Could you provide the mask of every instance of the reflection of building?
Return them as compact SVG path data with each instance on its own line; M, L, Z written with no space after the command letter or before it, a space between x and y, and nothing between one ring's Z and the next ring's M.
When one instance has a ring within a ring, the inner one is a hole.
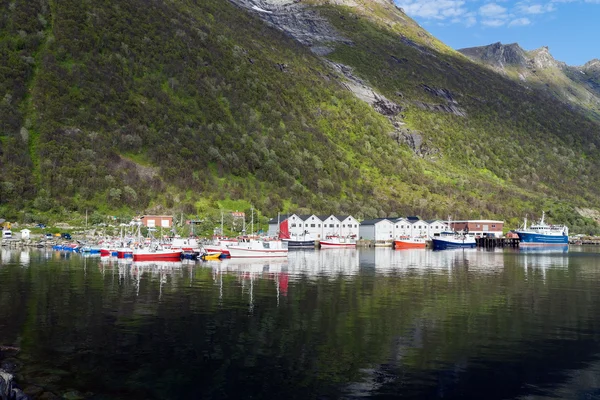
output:
M167 228L171 228L173 223L173 217L171 216L145 215L140 218L142 222L145 227L154 228L160 228L158 227Z

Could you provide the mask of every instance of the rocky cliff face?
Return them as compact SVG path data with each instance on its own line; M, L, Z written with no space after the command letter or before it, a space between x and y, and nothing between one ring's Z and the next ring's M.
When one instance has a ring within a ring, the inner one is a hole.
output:
M528 61L526 53L517 43L505 45L498 42L488 46L474 47L457 50L461 53L472 59L481 61L497 68L503 68L508 65L523 67L527 66Z
M331 47L326 44L333 42L343 42L350 43L350 41L344 37L331 26L331 24L316 11L296 0L230 0L235 4L249 11L257 16L268 24L284 32L291 37L308 47L315 53L319 55L325 55L332 51Z

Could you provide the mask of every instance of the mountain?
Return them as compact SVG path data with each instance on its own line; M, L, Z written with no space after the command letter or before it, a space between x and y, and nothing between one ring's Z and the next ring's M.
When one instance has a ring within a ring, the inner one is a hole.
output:
M505 45L497 43L486 46L461 49L458 51L473 60L489 67L498 72L521 82L528 87L533 87L554 97L569 107L575 107L590 117L600 121L600 87L598 83L598 60L594 60L581 67L567 65L554 59L547 46L531 51L525 51L517 43Z
M599 208L600 125L591 108L565 102L537 84L526 85L472 61L434 38L391 2L384 0L322 0L149 1L133 0L124 3L32 0L27 2L0 1L0 169L0 214L34 220L49 213L96 210L102 213L172 212L196 215L225 203L246 202L273 216L278 211L354 214L360 218L418 214L424 217L500 217L514 224L525 214L549 210L551 219L590 231L597 228L575 210ZM578 83L581 88L594 86L593 64L587 81Z

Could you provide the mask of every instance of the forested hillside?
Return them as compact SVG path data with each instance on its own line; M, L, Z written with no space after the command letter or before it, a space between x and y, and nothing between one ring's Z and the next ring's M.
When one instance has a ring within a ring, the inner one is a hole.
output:
M399 10L382 12L376 0L366 8L314 4L314 9L348 40L325 44L332 50L321 55L244 9L226 1L93 1L0 0L0 213L11 218L35 218L44 214L87 211L137 213L150 210L198 215L219 200L245 200L266 214L307 210L318 213L351 213L361 218L415 213L424 217L499 217L515 221L528 213L549 209L555 220L582 227L590 224L574 212L574 207L598 208L599 125L544 93L524 87L469 60L430 37ZM335 67L351 69L353 75L398 106L390 115L355 96Z

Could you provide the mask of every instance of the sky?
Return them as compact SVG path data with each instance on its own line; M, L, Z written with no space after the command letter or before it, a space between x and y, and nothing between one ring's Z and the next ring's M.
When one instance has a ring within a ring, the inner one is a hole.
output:
M395 0L397 6L434 36L454 49L487 45L498 42L505 44L518 43L524 50L533 50L547 45L550 52L556 60L564 62L572 66L580 66L593 59L600 59L600 0L494 0Z

